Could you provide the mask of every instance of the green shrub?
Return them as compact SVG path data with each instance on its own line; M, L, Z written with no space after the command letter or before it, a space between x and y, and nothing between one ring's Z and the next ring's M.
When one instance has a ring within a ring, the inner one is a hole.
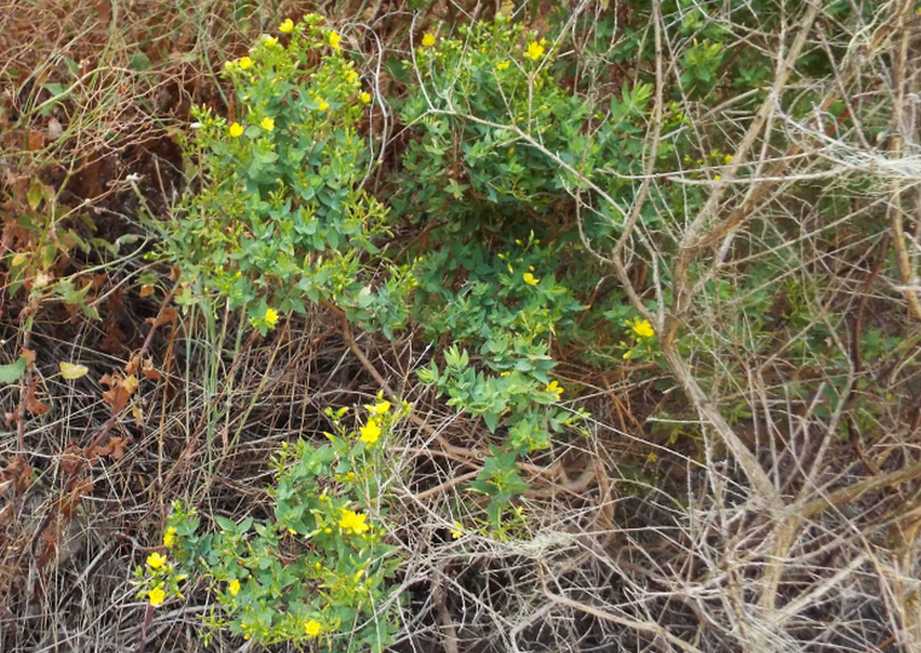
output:
M470 228L469 221L491 221L493 226L514 223L528 211L548 210L567 186L576 183L561 174L558 164L534 148L524 143L511 127L520 128L553 152L563 152L564 159L585 175L590 175L595 161L592 141L582 127L591 107L563 89L553 77L553 55L546 40L501 15L494 21L459 26L457 38L433 39L429 46L425 38L414 54L422 85L414 87L402 106L401 117L405 123L414 126L421 137L410 144L403 158L404 182L414 207L439 220L453 219L455 229Z
M330 444L319 446L300 440L292 445L284 444L274 459L276 478L270 493L274 499L274 518L262 521L247 518L238 523L216 515L216 530L204 529L197 511L180 503L174 505L163 540L165 553L157 552L148 557L146 568L135 571L143 595L154 607L179 594L186 578L202 576L207 580L221 611L206 622L213 627L227 627L234 633L261 644L313 642L320 650L338 653L369 650L380 651L391 642L395 631L393 587L387 582L399 563L394 548L385 543L388 530L382 482L386 471L385 452L393 425L410 410L408 405L394 407L381 398L365 408L363 425L351 430L342 422L348 409L326 410L335 432L326 434Z
M168 225L166 256L180 265L184 285L180 298L188 303L202 297L224 297L233 308L246 308L253 326L263 333L274 327L283 312L305 313L307 303L329 302L342 309L353 322L390 333L406 320L405 297L413 285L407 268L396 270L375 287L361 256L379 253L372 240L386 234L387 208L360 188L367 167L365 142L357 128L371 100L353 63L342 53L339 33L322 27L322 18L309 14L297 23L286 21L281 38L263 35L248 55L227 63L224 73L234 85L237 119L229 122L200 107L194 111L197 122L194 136L185 144L186 155L196 163L196 192L188 194L177 219Z
M565 86L554 48L548 40L501 15L493 21L458 27L456 38L425 34L411 62L420 77L402 102L401 115L414 136L405 150L395 211L408 220L421 222L426 229L425 247L419 249L414 315L430 338L450 339L443 366L434 361L418 375L422 381L434 385L450 404L482 420L490 432L503 435L473 487L490 495L489 516L497 524L508 501L526 487L515 466L518 458L550 447L552 436L575 429L583 414L560 406L562 385L550 376L556 364L551 355L553 343L579 332L578 322L586 307L578 298L591 295L599 274L581 245L580 226L571 220L574 193L582 193L593 204L588 182L602 178L601 164L635 172L643 151L639 118L652 94L648 83L626 88L600 121L593 103ZM585 219L588 238L610 238L617 230L611 206ZM624 351L648 353L651 336L639 347L633 342L615 345ZM632 185L605 179L606 187L623 195L632 191ZM602 328L611 328L601 314Z

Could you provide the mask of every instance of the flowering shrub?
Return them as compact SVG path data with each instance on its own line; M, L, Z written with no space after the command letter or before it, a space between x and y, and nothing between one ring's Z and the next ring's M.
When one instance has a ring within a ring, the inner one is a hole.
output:
M535 33L526 33L524 27L501 15L494 21L458 27L458 38L424 40L415 53L415 63L421 75L421 86L414 88L403 104L401 116L406 124L414 125L421 138L410 144L402 160L405 175L403 200L423 209L425 215L459 218L452 226L458 231L470 227L469 220L510 224L518 221L524 212L550 208L567 184L573 183L556 162L522 140L511 127L518 127L553 152L564 152L565 159L581 172L589 175L594 164L593 143L582 128L591 106L565 90L553 77L553 55L547 42Z
M162 550L149 555L144 568L135 570L142 594L154 608L180 593L183 581L193 574L206 577L223 614L210 620L210 626L222 627L264 645L280 642L312 642L320 650L338 653L369 650L381 651L391 640L396 628L388 605L393 605L392 589L386 581L398 564L393 548L385 543L387 529L380 516L383 510L381 480L385 465L384 448L394 424L409 411L408 405L395 406L381 398L364 409L363 423L355 430L343 424L347 409L326 410L335 432L326 434L330 443L319 447L301 440L292 445L283 445L275 458L276 480L270 492L275 501L274 519L259 521L249 517L237 523L218 515L216 532L203 531L200 517L194 509L179 503L174 504L163 539Z
M375 288L361 256L378 253L372 239L386 233L387 208L360 188L366 165L366 148L357 127L372 99L353 63L343 54L340 34L323 26L321 17L309 14L296 23L288 18L280 27L281 37L263 35L248 55L227 63L224 70L236 92L235 119L225 120L200 107L194 111L197 122L194 136L185 144L186 153L197 162L197 193L187 195L180 218L168 225L166 255L180 265L184 286L179 298L190 303L203 296L219 296L247 310L253 326L263 333L275 327L280 315L292 311L304 313L307 302L332 302L357 323L389 332L406 320L404 296L412 286L407 269L392 269L392 274Z
M491 497L488 510L492 523L498 523L510 499L526 488L515 463L522 456L550 447L552 436L576 428L582 413L560 407L564 385L550 376L555 365L550 353L553 342L573 331L585 307L576 297L581 288L564 272L566 259L576 252L586 266L576 224L560 224L559 209L595 170L610 143L587 128L593 106L558 82L554 49L546 39L501 15L496 20L459 27L456 38L425 33L411 63L421 78L402 103L401 116L416 135L404 151L401 190L393 205L401 216L427 225L426 249L419 251L414 316L432 338L449 337L454 345L445 353L443 366L434 361L419 374L421 380L435 386L451 405L482 419L490 432L504 435L473 486ZM644 86L634 104L618 113L619 122L629 123L650 93ZM588 290L598 281L588 273Z
M652 92L648 83L625 88L601 122L593 104L561 84L554 44L505 17L458 28L458 39L425 32L413 56L420 79L400 102L400 117L411 129L391 207L386 207L360 188L366 168L366 149L357 127L371 98L352 62L342 53L342 37L310 14L299 21L285 20L279 27L280 37L263 36L249 54L227 64L225 73L234 85L239 109L228 121L201 110L187 152L199 161L200 190L186 201L181 218L170 226L168 255L181 266L184 284L180 299L218 296L247 311L253 327L265 334L288 312L304 312L308 302L334 304L354 323L390 336L411 317L431 341L449 336L452 346L418 375L459 409L481 420L498 439L474 487L490 495L489 516L497 524L509 499L524 488L515 461L550 446L552 437L577 428L582 412L562 407L563 385L551 376L555 363L550 353L555 340L573 338L586 305L577 298L589 295L597 280L585 266L578 224L559 224L559 208L584 189L591 179L624 196L633 186L620 178L602 183L601 164L635 174L641 155L641 117ZM432 222L419 246L408 245L402 268L382 258L373 240L386 234L389 208L401 219ZM628 338L615 344L623 358L652 358L656 339L651 327L611 320ZM604 239L617 232L612 207L601 207L584 223L589 239ZM573 275L565 271L570 258L577 257L584 272ZM385 279L373 282L371 267L390 269Z
M576 424L579 414L559 407L564 388L550 376L555 364L548 352L556 325L566 323L580 307L568 289L557 281L551 271L535 267L545 261L549 252L532 241L519 241L514 250L491 257L488 250L477 243L453 243L420 263L416 314L432 337L450 334L454 342L445 353L442 368L434 361L418 373L421 381L435 386L451 405L482 419L490 432L504 431L507 435L479 476L474 487L492 497L487 511L492 522L497 525L508 500L526 488L515 467L516 458L550 447L550 437ZM458 290L445 284L445 275L460 275L467 280ZM475 346L478 366L473 364L467 350L459 350L459 346Z

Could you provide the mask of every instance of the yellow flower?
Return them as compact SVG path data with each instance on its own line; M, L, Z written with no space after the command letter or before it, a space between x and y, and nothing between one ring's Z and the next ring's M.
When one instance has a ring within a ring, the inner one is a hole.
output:
M349 83L354 84L359 80L359 73L354 70L349 70L346 75L346 78Z
M237 138L241 136L244 132L243 126L236 122L233 122L229 127L228 132L231 138Z
M373 405L367 407L370 413L374 415L383 415L387 414L390 410L392 406L390 402L385 400L382 400L377 403Z
M278 323L279 315L276 309L271 307L267 308L264 317L264 321L269 327L273 327Z
M163 567L167 564L167 557L157 552L153 552L147 557L146 562L147 566L154 570L159 569Z
M502 60L504 61L497 62L495 66L497 70L502 71L508 69L510 66L510 62L506 60Z
M731 164L733 161L733 156L730 154L726 154L723 158L723 163L727 165Z
M451 535L454 540L460 539L463 535L463 527L460 522L454 521L453 527L451 531Z
M314 619L310 619L304 623L304 629L307 636L314 638L320 635L323 631L323 627L321 623Z
M655 330L648 320L638 318L632 322L631 327L635 335L641 338L650 338L655 336Z
M328 42L331 47L335 50L339 50L341 46L341 36L335 31L330 31L328 35Z
M241 69L246 70L252 67L253 63L252 59L247 56L243 56L238 60L238 64Z
M372 95L368 92L364 91L359 94L359 98L362 103L367 105L371 103L372 99Z
M377 442L382 432L380 425L376 420L372 418L364 425L360 428L360 441L368 445L372 445Z
M286 18L278 27L279 32L286 34L291 33L294 29L294 21L290 18Z
M525 272L522 276L524 283L531 286L535 286L539 284L539 279L530 272Z
M176 531L175 527L170 527L164 532L163 539L163 544L167 549L171 549L174 545L175 541Z
M265 130L269 132L273 131L275 126L274 118L269 117L264 117L260 123L260 126Z
M329 103L325 100L321 98L317 98L318 107L317 105L317 110L323 112L327 111L330 107Z
M350 532L356 535L361 535L369 530L369 526L366 522L367 516L344 508L342 508L340 512L339 528L346 533Z
M536 41L531 41L528 45L525 56L533 61L538 61L543 55L545 51L544 46L540 43Z
M564 391L564 389L555 379L548 383L545 388L545 391L556 395L558 401L560 399Z
M166 593L162 586L158 585L148 592L148 596L149 602L152 607L157 607L163 604L166 598Z
M240 591L241 587L240 581L235 578L228 582L227 590L230 595L234 597L238 595Z
M423 47L429 48L435 45L436 41L436 37L431 33L426 32L423 36L421 42Z
M269 47L273 47L277 45L279 41L275 37L268 35L264 35L262 40L265 45Z

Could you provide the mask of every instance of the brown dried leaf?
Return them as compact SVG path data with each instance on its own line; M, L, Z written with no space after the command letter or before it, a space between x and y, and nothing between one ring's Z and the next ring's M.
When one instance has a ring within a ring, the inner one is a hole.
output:
M45 144L45 136L44 132L38 130L30 129L28 134L27 143L27 149L31 151L39 150L43 148Z
M142 372L145 378L149 380L155 381L159 381L161 377L160 373L156 370L153 364L152 358L148 358L143 362Z
M109 457L113 460L120 460L124 455L124 450L128 443L127 438L118 436L111 438L109 444Z
M25 407L28 412L34 416L41 416L48 412L49 406L38 399L35 392L35 386L34 383L29 385L25 392L24 401Z
M125 448L129 442L128 438L120 436L112 436L106 445L98 445L89 449L86 453L86 457L90 460L95 460L102 457L108 457L114 460L118 460L123 457Z
M164 325L169 324L176 320L177 316L176 310L172 307L166 306L159 314L156 318L147 318L146 322L155 328Z
M5 482L11 482L15 494L19 495L26 491L31 485L32 481L32 469L25 460L23 456L15 456L9 464L0 473L0 481Z
M78 471L82 465L84 460L83 450L71 443L65 449L60 456L59 467L66 477L70 477Z
M121 412L127 404L130 396L121 385L117 385L102 393L102 397L105 402L110 405L111 410L114 415Z

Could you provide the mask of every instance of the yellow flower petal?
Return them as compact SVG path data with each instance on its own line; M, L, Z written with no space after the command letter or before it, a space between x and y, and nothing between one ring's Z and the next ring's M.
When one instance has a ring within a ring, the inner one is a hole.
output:
M237 62L239 66L242 70L246 70L252 67L253 63L252 59L247 56L242 56Z
M429 48L435 45L436 41L436 38L434 34L426 32L423 36L421 43L423 47Z
M164 587L158 585L154 588L148 592L148 596L149 602L152 607L157 607L163 604L166 598L166 593L163 588Z
M631 325L632 330L639 338L650 338L655 336L655 330L648 320L636 318Z
M168 560L165 556L157 552L153 552L147 557L146 562L147 566L155 570L159 569L165 566Z
M228 131L229 135L233 138L237 138L241 136L244 132L243 126L236 122L234 122L229 126Z
M227 590L230 595L235 597L239 594L241 587L240 581L235 578L229 582L227 586Z
M531 286L535 286L539 284L539 279L534 275L530 272L525 272L522 276L524 283Z
M360 535L368 531L370 527L366 522L367 516L344 508L340 512L339 528L345 533L351 533L356 535Z
M382 432L380 425L375 419L370 419L367 423L360 428L360 441L368 445L372 445L377 442Z
M369 412L375 415L383 415L387 414L390 410L392 406L391 402L384 400L382 400L377 403L368 407Z
M314 619L310 619L304 623L304 629L307 636L314 638L322 634L323 628L322 624L318 621Z
M525 56L533 61L538 61L543 55L545 51L544 46L540 43L536 41L531 41L528 45Z
M273 131L275 126L274 118L269 117L264 117L260 123L260 126L265 130L269 132Z
M286 18L278 27L279 32L286 34L291 33L294 29L294 21L290 18Z

